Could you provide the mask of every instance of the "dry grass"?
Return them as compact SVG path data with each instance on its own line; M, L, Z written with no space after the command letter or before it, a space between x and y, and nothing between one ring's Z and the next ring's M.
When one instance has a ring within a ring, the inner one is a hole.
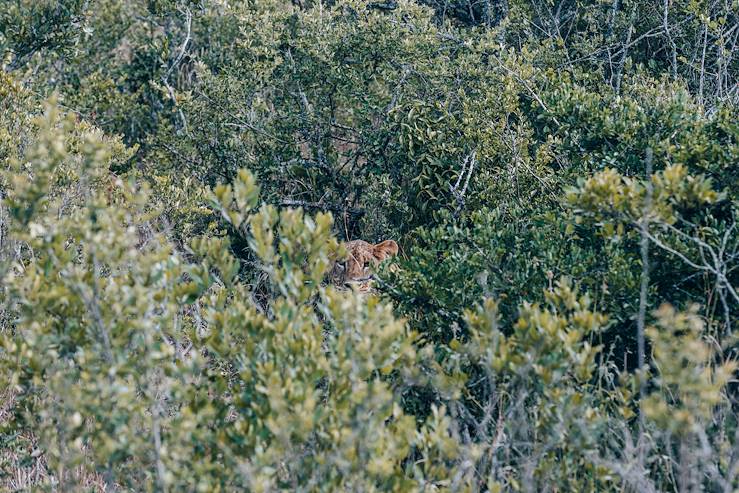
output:
M46 458L42 451L38 450L35 437L31 434L25 434L17 437L15 447L6 447L0 448L0 492L15 492L32 491L43 485L52 485L51 491L56 491L54 485L58 484L58 479L53 475L48 467ZM74 485L81 490L99 492L113 491L107 487L103 478L100 474L88 470L83 465L65 473L64 482L69 485ZM14 403L15 397L11 390L2 390L0 394L0 424L10 419L10 411Z

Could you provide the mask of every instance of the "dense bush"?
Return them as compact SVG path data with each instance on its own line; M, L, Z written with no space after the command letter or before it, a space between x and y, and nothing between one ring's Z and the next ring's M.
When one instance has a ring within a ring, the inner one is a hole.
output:
M727 3L614 1L364 2L131 0L67 1L0 0L0 490L80 491L732 491L739 488L736 364L739 297L739 108L736 7ZM401 255L378 267L370 295L330 284L328 273L343 252L339 240L397 240Z

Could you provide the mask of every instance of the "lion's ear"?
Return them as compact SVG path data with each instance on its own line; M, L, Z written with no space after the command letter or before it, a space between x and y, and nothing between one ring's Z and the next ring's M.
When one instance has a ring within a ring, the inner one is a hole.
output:
M373 255L379 262L387 258L397 255L399 250L396 242L392 240L386 240L373 246Z

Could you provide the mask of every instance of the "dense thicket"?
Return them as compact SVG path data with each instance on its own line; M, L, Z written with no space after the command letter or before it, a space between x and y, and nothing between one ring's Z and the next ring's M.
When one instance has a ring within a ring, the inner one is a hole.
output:
M142 491L733 491L739 487L739 429L736 388L739 263L739 13L735 2L704 0L586 2L539 0L372 1L0 0L0 399L0 489ZM325 281L342 239L398 240L401 256L379 268L371 297L340 289Z

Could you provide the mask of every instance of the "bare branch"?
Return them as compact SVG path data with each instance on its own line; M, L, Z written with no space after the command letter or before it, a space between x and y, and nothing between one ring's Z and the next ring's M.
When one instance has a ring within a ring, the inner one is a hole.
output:
M179 52L175 59L161 78L162 82L166 88L172 101L178 112L183 130L187 133L187 123L182 109L178 107L175 93L173 88L169 83L168 79L170 75L180 64L186 52L187 47L191 40L191 34L192 14L189 8L185 8L185 16L186 34L185 39L180 47Z

